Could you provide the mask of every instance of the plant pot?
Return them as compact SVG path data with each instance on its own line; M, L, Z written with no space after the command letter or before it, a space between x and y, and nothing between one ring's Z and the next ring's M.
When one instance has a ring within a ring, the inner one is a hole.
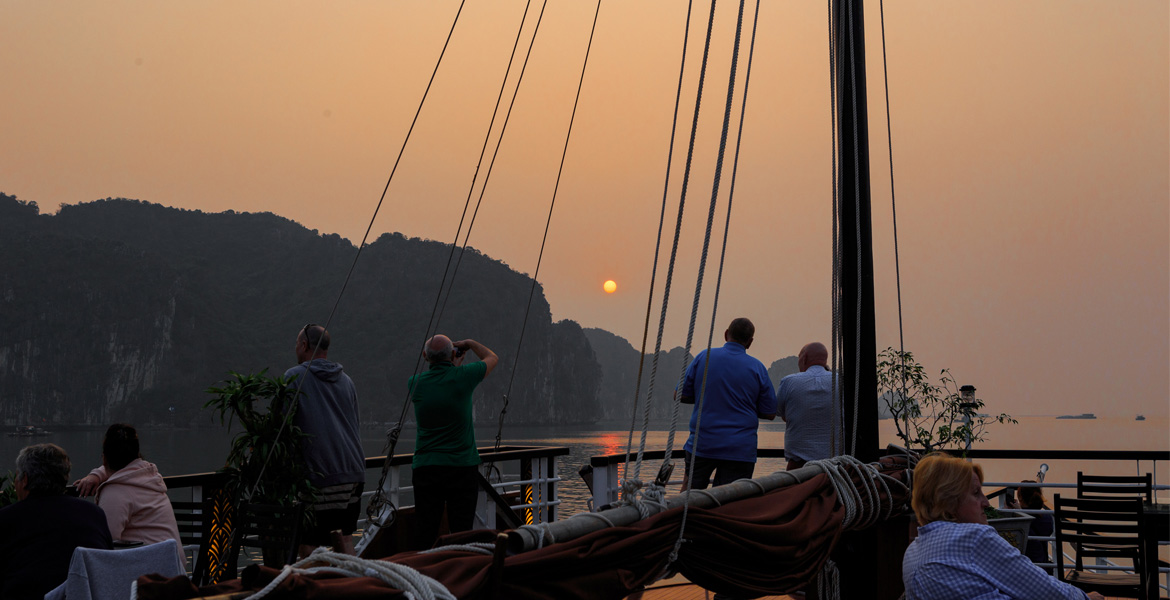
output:
M1025 550L1027 545L1029 530L1034 517L1027 514L1001 510L1002 518L994 519L989 519L988 524L995 528L1001 537L1019 549L1022 554Z

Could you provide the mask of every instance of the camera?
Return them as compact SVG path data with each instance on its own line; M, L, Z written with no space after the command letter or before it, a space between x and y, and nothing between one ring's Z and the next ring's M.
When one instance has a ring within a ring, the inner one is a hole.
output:
M466 349L464 348L456 348L455 351L455 357L461 357L466 353Z

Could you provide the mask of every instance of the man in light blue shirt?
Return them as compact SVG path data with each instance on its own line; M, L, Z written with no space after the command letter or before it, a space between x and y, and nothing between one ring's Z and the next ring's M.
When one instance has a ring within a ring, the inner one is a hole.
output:
M713 472L716 486L753 476L756 455L759 419L775 419L776 399L764 364L746 353L754 338L754 326L748 318L736 318L725 332L725 346L701 352L688 367L680 393L680 403L697 405L690 420L690 436L684 447L687 453L687 475L684 485L692 489L706 489Z
M777 388L778 413L785 422L785 455L788 459L787 470L799 468L809 461L825 459L832 457L831 432L833 413L833 373L827 369L828 352L825 346L817 341L804 346L798 356L798 367L800 372L783 378Z

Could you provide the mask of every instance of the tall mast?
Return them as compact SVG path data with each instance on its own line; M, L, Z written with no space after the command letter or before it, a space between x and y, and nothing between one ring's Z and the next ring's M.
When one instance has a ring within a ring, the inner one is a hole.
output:
M876 461L878 450L876 387L876 349L873 262L870 201L869 153L863 0L833 0L833 7L836 54L836 72L838 124L838 173L841 277L839 285L842 341L841 374L845 427L845 449L864 462Z

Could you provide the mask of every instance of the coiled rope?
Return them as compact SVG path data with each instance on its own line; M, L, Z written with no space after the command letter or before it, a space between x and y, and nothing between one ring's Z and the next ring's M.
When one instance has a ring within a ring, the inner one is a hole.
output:
M808 462L805 466L815 466L821 468L833 486L836 494L846 513L842 523L842 530L861 529L872 526L883 519L889 519L894 509L891 485L897 486L903 494L909 489L905 484L881 473L877 463L865 464L853 456L843 455L828 459ZM839 573L833 560L828 560L816 576L816 587L820 598L840 599L840 586ZM859 474L860 483L856 486L850 476L851 469Z
M409 600L458 600L442 583L407 566L387 561L367 560L318 548L307 557L291 565L285 565L279 574L267 585L243 600L259 600L267 596L289 577L295 574L309 574L323 572L340 574L352 577L372 577L382 581L391 587L402 590ZM449 547L444 549L457 549L461 547Z

